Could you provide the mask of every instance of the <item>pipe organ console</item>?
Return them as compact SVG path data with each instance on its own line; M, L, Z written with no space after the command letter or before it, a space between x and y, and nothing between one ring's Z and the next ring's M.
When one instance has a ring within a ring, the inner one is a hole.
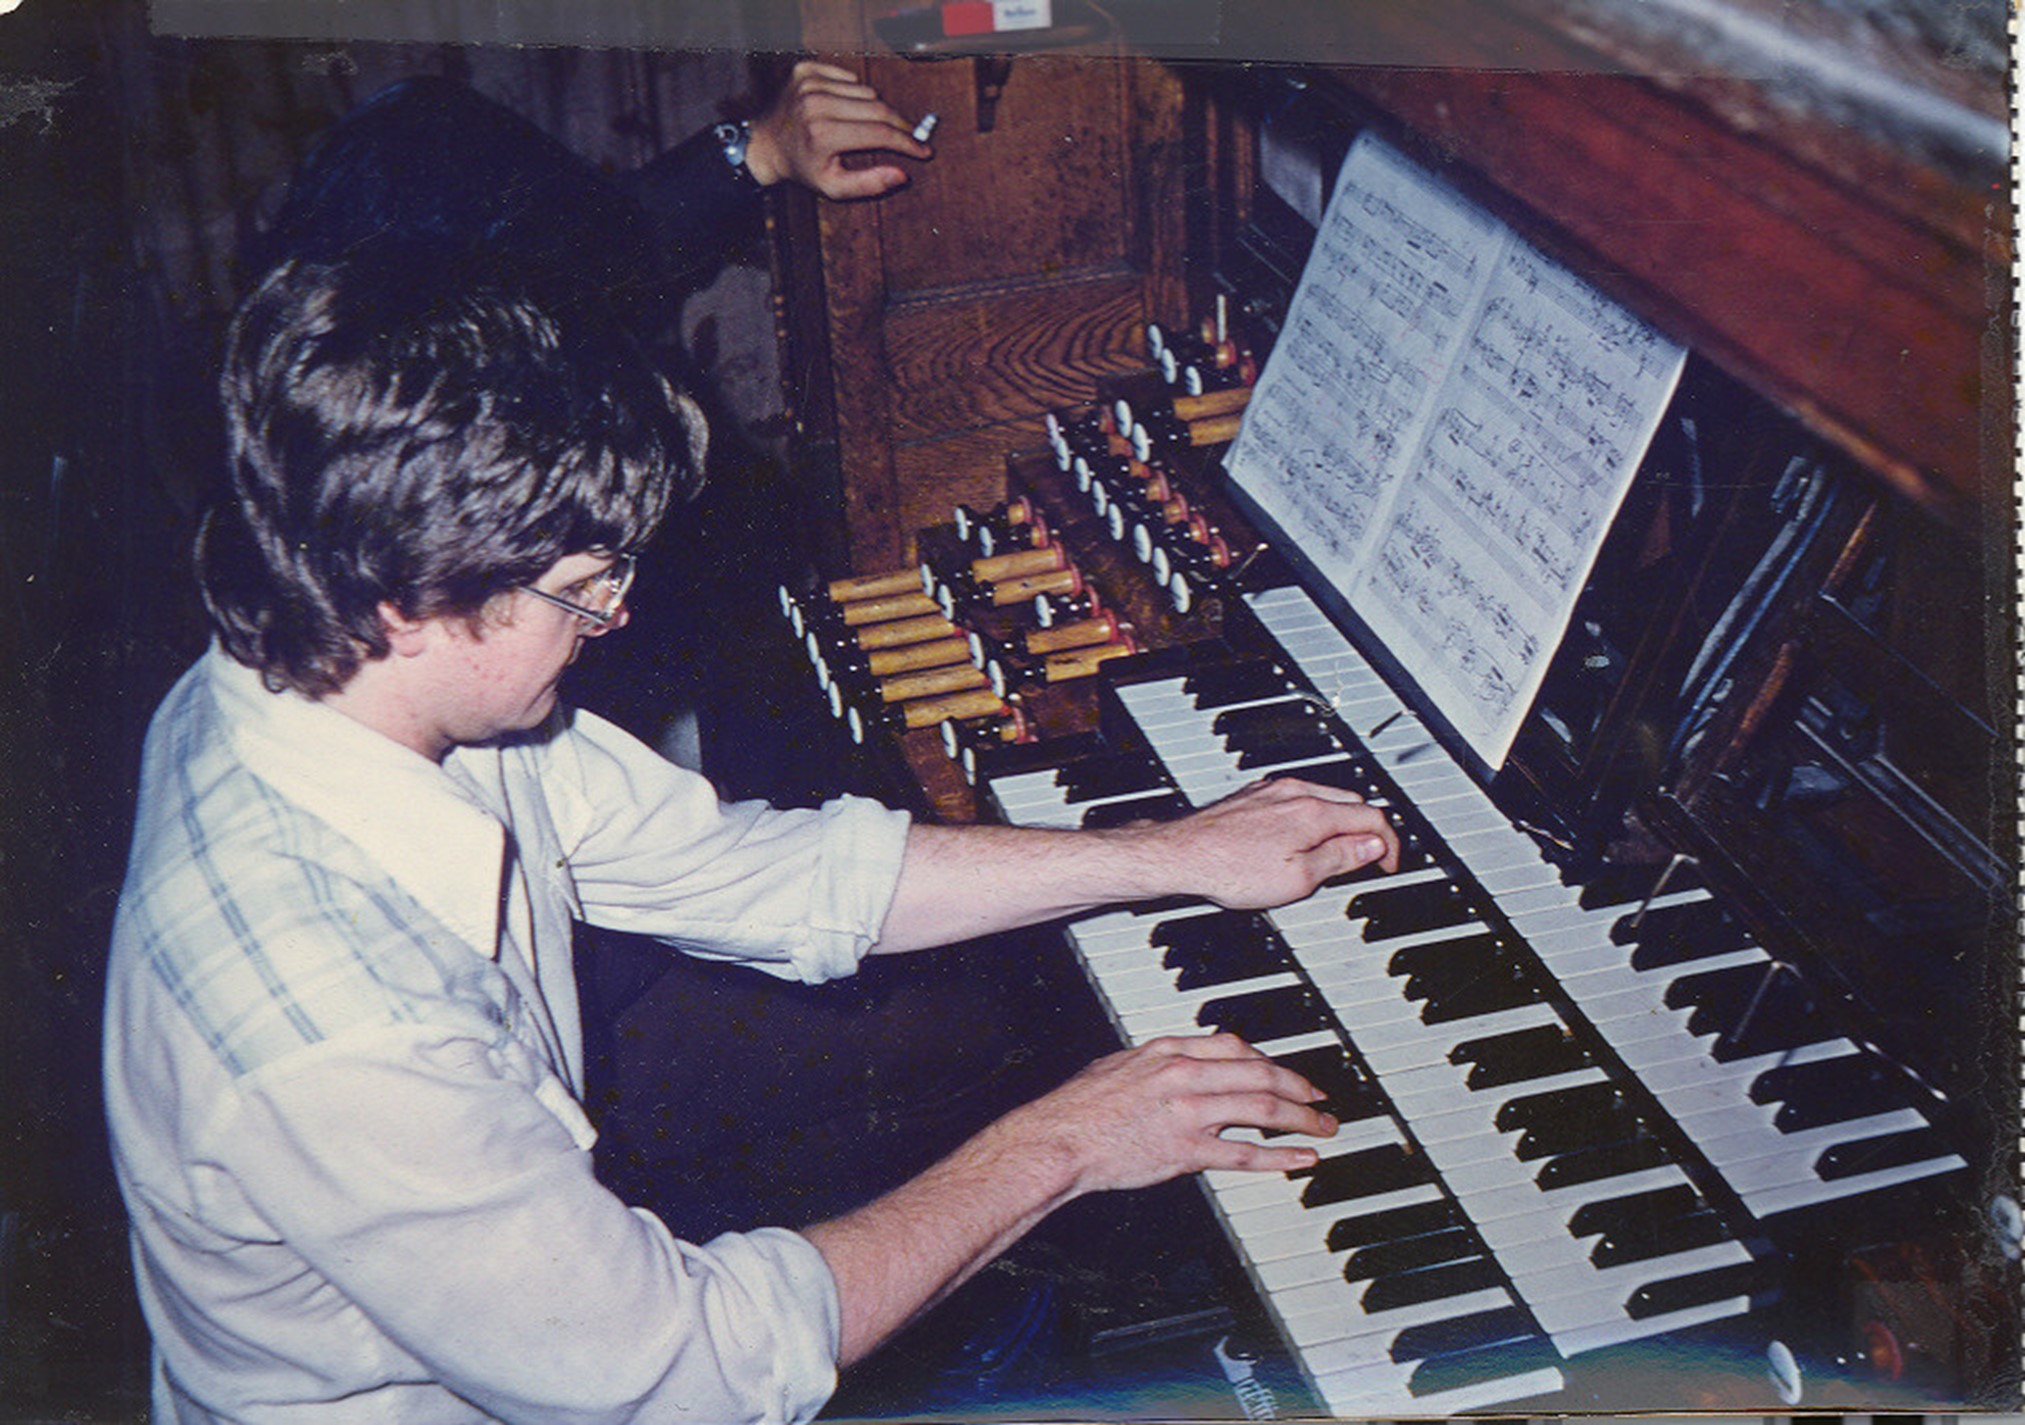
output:
M854 739L890 750L932 815L1093 827L1180 814L1263 776L1295 776L1355 790L1394 817L1407 850L1397 873L1366 870L1265 915L1172 904L1128 907L1067 925L1071 951L1122 1039L1228 1028L1309 1075L1344 1125L1308 1173L1208 1175L1201 1185L1274 1332L1319 1409L1343 1417L1582 1409L2017 1408L2018 1268L2015 853L2004 505L1964 436L1921 432L1883 404L1859 411L1863 372L1817 382L1786 359L1790 332L1752 335L1747 304L1668 277L1638 236L1590 240L1582 203L1614 212L1612 121L1592 115L1579 163L1502 138L1427 131L1443 104L1500 93L1551 125L1598 96L1674 102L1613 72L1588 86L1395 71L1140 74L1120 58L1156 168L1178 148L1210 169L1174 252L1152 254L1128 332L1096 367L1071 349L996 426L988 472L976 429L940 436L949 476L898 501L922 512L935 489L951 497L897 540L870 517L892 503L847 495L855 559L780 598L832 710ZM1382 131L1687 346L1687 356L1507 753L1487 759L1423 691L1422 649L1389 645L1225 463L1282 342L1317 222L1283 176L1304 171L1325 192L1355 133ZM1826 181L1792 149L1764 143L1751 182ZM1020 123L1017 99L1056 77L1015 67L998 100L995 134ZM1892 325L1900 293L1844 290L1850 320ZM1959 389L1924 418L1974 428L1992 409ZM1923 334L1932 361L1977 365L1955 348L1964 323ZM880 82L904 93L915 72L894 60ZM895 301L888 340L919 313Z

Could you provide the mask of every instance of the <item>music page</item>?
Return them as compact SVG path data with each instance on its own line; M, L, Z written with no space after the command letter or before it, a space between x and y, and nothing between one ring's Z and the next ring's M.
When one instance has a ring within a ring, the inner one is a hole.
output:
M1382 141L1363 135L1346 159L1313 252L1226 464L1234 480L1331 581L1471 748L1493 768L1501 765L1570 619L1578 595L1678 379L1685 352Z

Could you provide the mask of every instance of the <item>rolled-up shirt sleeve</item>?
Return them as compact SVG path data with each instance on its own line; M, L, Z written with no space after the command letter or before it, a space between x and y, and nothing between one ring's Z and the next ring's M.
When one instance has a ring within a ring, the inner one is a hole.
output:
M863 798L845 797L814 809L776 809L758 802L720 802L707 780L678 767L593 715L577 712L570 729L547 746L543 779L583 917L594 924L657 936L697 955L745 960L781 976L814 982L849 973L877 939L897 883L909 825L908 816Z
M445 1386L499 1419L550 1422L800 1420L814 1415L833 1389L839 1324L835 1286L818 1252L802 1237L777 1228L723 1236L699 1246L677 1242L653 1216L624 1206L591 1177L588 1126L566 1094L510 1044L501 1048L423 1024L355 1031L283 1058L239 1080L196 1160L198 1178L241 1201L217 1204L224 1218L254 1213L336 1288L332 1311L360 1311L377 1330L356 1337L394 1341Z

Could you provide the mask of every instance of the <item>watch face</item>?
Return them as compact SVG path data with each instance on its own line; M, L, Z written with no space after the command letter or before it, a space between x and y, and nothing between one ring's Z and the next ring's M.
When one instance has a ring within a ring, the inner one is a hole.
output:
M741 174L747 172L745 162L749 139L749 130L746 124L737 122L727 122L716 125L712 130L713 136L721 146L727 163Z

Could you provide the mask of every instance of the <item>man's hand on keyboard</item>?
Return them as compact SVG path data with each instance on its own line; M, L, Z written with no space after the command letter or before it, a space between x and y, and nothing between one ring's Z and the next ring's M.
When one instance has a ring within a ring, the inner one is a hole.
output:
M1159 839L1174 871L1177 892L1200 896L1232 909L1257 909L1287 904L1305 897L1324 881L1379 861L1388 870L1397 870L1400 839L1382 810L1367 805L1355 793L1285 778L1257 783L1179 820L1152 827L1133 828L1131 833Z
M1322 1094L1299 1075L1271 1061L1233 1034L1162 1038L1096 1061L1058 1088L1006 1116L990 1132L1013 1134L1021 1151L1041 1154L1045 1163L1069 1168L1076 1193L1145 1186L1206 1168L1284 1171L1313 1165L1317 1154L1308 1147L1272 1146L1220 1137L1223 1128L1243 1125L1328 1138L1336 1131L1335 1119L1311 1106Z

